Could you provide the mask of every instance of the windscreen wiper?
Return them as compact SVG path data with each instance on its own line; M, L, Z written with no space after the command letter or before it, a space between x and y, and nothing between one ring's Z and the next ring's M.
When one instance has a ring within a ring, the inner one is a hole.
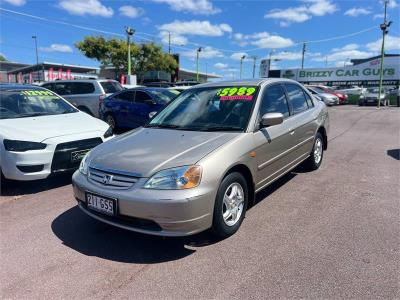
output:
M181 126L172 124L150 124L145 127L147 128L169 128L174 129L181 128Z
M243 128L236 126L212 126L208 127L205 127L199 130L204 131L243 131Z

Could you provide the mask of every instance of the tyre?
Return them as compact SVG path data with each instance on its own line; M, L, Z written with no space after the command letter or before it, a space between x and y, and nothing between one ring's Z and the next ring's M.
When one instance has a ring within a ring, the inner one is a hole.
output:
M117 128L116 121L114 117L110 114L108 114L105 119L106 123L108 123L110 127L114 130Z
M222 181L219 187L214 207L212 231L217 236L221 238L225 238L230 236L238 230L245 216L248 202L248 187L245 178L239 172L234 172L227 175Z
M306 161L306 165L309 170L317 170L320 166L322 162L324 149L324 140L322 135L318 132L315 137L312 151L309 157Z

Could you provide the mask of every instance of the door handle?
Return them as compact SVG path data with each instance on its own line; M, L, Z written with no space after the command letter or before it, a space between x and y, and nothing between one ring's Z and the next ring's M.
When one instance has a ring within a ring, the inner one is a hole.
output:
M292 135L296 132L293 130L291 132L290 130L290 135Z

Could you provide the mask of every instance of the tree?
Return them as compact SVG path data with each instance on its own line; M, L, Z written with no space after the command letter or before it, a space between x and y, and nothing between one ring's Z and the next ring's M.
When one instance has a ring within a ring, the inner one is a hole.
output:
M87 58L95 59L105 66L114 66L116 71L117 76L127 71L127 63L128 47L126 42L122 39L113 38L107 39L101 36L97 37L93 36L86 36L84 40L76 43L75 45ZM133 73L139 73L158 70L172 73L177 67L177 63L172 56L163 52L161 47L153 43L143 44L137 45L131 42L131 47L132 69Z
M4 56L0 54L0 61L7 61L7 60Z

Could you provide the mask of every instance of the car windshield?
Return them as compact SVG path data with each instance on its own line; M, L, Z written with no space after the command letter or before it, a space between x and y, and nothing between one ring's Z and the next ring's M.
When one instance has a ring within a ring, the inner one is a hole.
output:
M163 90L159 89L161 90L149 90L147 91L151 94L158 104L166 104L168 103L178 95L172 91L168 90Z
M221 88L216 87L191 89L179 95L176 99L149 122L145 127L169 128L198 131L244 131L247 126L252 108L257 96L258 87L254 86L230 86Z
M323 92L322 93L326 91L321 87L316 86L312 86L312 88L317 92L321 92L319 93Z
M2 91L0 95L0 119L6 119L30 117L36 116L64 114L77 112L78 110L74 108L61 98L52 92L47 90L32 90Z
M377 88L369 88L367 89L368 93L379 93L379 89Z
M118 92L123 90L123 88L120 84L119 82L113 81L102 81L100 83L103 88L105 93L108 94Z

